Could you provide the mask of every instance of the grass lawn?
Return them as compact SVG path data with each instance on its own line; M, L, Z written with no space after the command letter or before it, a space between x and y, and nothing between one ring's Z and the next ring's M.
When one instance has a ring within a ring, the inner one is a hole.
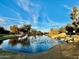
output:
M0 34L0 40L5 39L9 39L18 37L15 35L10 35L4 34Z
M0 50L0 55L11 54L16 54L16 52L12 51L6 51Z

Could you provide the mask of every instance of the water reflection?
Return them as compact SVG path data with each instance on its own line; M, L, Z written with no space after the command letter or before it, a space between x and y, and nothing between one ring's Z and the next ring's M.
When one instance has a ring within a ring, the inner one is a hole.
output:
M36 53L46 51L52 47L58 44L62 44L63 42L59 40L51 40L53 39L46 37L48 36L40 36L36 38L37 39L30 37L29 36L29 41L25 40L20 41L16 39L8 39L4 41L3 42L1 45L4 50L10 50L19 52L30 53Z
M24 39L24 40L13 39L9 39L9 44L13 46L17 45L19 43L23 46L30 45L30 42L28 38L28 40Z

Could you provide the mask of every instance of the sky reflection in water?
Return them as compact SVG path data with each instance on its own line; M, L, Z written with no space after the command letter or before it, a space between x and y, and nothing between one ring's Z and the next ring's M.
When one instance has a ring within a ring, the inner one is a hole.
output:
M30 45L27 45L23 46L23 45L19 43L13 46L9 43L9 39L4 41L3 42L1 45L3 50L9 50L18 52L31 53L36 53L46 51L56 45L64 43L62 41L58 40L54 40L45 36L42 36L35 39L31 39L30 37Z

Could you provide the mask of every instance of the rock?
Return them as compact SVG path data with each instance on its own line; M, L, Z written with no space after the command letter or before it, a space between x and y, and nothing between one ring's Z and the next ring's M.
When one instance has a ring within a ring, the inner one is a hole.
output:
M58 36L62 38L66 37L66 33L60 33Z

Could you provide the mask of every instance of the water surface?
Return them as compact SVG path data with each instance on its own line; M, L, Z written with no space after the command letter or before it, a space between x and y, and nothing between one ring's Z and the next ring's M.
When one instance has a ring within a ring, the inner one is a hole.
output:
M1 45L2 48L1 49L5 50L9 50L18 52L29 53L37 53L46 51L51 48L55 46L56 45L64 43L62 41L49 38L46 36L39 36L41 37L33 38L33 40L31 36L29 39L30 43L30 45L25 44L25 45L20 44L22 43L18 43L15 45L14 46L9 43L10 39L4 40L2 44Z

